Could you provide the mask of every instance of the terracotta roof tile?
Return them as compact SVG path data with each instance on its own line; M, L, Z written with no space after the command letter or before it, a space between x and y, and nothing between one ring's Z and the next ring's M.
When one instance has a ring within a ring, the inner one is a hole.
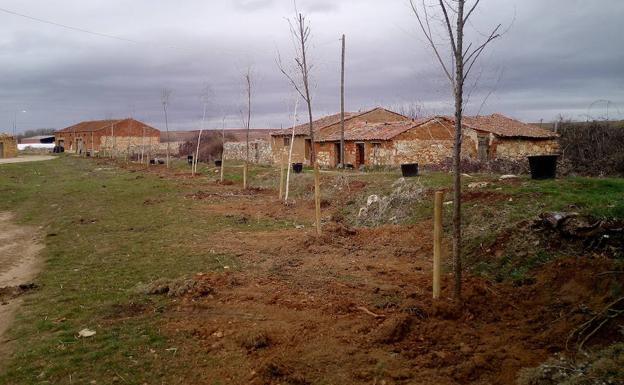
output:
M321 118L313 121L313 129L316 134L320 129L338 123L341 119L341 115L342 114L338 113ZM304 123L295 127L295 135L309 135L309 127L308 123ZM273 136L277 136L292 135L292 127L290 128L286 128L274 131L271 135ZM353 117L361 114L362 113L345 112L345 119L349 119Z
M475 130L489 132L498 136L505 137L513 137L540 138L545 139L558 137L558 134L534 125L527 124L500 114L492 114L492 115L472 117L467 116L463 118L464 125ZM454 123L454 117L447 117Z
M424 123L432 118L425 119L380 123L355 122L345 127L345 140L350 141L389 140L400 134ZM340 141L340 130L333 130L330 132L321 132L317 142Z
M86 132L97 131L102 129L111 127L111 125L116 125L125 119L110 119L107 120L84 121L74 125L55 131L55 133L70 132Z

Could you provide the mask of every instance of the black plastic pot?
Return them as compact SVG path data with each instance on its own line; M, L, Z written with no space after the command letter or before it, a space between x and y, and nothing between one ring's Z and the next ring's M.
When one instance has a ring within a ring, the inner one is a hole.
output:
M558 155L540 155L536 156L528 156L529 163L532 179L552 179L556 178L556 171Z
M296 173L301 173L303 170L303 163L293 163L292 166L293 171Z
M418 163L407 163L405 164L401 164L401 169L403 177L414 177L418 176Z
M193 163L193 155L188 155L187 157L187 161L189 165L192 165Z
M222 165L222 160L215 160L214 163L216 167L221 167Z

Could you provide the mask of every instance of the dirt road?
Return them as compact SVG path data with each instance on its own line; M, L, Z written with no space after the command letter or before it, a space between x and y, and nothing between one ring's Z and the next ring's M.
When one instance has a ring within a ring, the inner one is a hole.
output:
M44 161L48 160L57 159L53 156L45 155L31 155L29 156L22 156L14 158L10 158L0 159L0 164L21 163L27 162Z
M13 214L4 212L0 212L0 249L0 362L2 357L8 353L8 347L6 341L5 333L14 317L15 313L21 302L18 296L29 289L28 285L40 270L41 263L38 254L44 246L39 242L35 228L13 224Z

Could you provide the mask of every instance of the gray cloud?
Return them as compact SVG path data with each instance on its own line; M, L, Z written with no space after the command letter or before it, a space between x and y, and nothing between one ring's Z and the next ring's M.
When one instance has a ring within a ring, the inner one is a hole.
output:
M197 128L201 114L200 96L205 85L210 84L214 94L209 105L209 126L220 126L224 115L228 126L239 126L242 101L242 74L250 65L255 75L253 126L276 127L289 124L288 112L292 108L293 92L275 64L278 50L284 61L292 60L292 46L286 18L294 16L292 1L265 0L159 2L147 1L97 0L86 2L67 0L35 5L15 0L3 1L3 7L32 16L135 41L127 42L78 32L0 12L4 33L0 40L0 131L10 128L16 111L27 110L17 114L19 128L63 127L80 120L133 115L161 128L163 120L159 92L164 86L173 90L170 108L173 128L180 129ZM624 108L624 41L619 30L619 18L624 12L624 1L608 0L594 2L561 0L484 0L471 26L469 38L476 41L497 22L512 26L509 31L487 51L473 75L478 84L472 89L468 113L497 111L526 120L552 120L560 113L581 119L592 102L599 99L611 100L612 117ZM449 86L418 30L406 0L383 2L371 0L298 0L297 5L311 21L315 114L333 113L339 109L339 36L347 34L347 109L358 110L380 104L422 103L428 113L448 113L452 105ZM602 116L604 107L598 103L589 114Z

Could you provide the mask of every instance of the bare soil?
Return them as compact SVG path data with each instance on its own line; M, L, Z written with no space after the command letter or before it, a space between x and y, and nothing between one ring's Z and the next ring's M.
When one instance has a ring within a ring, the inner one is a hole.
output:
M334 220L342 202L335 200L323 210L323 235L316 236L311 225L315 206L306 200L289 207L277 201L274 191L260 190L242 191L238 185L191 184L200 190L185 197L200 202L198 215L234 215L246 221L274 218L307 225L283 229L244 231L226 229L208 232L197 244L198 251L232 255L239 261L237 266L225 266L218 272L197 272L190 283L184 277L182 287L161 282L152 295L167 294L172 300L163 311L163 334L180 343L175 350L187 363L188 370L181 377L182 383L282 384L514 384L519 369L537 366L556 353L575 354L578 342L569 338L577 328L613 301L624 283L621 275L603 275L613 269L614 261L595 252L558 259L537 267L529 280L497 283L478 276L464 275L462 300L452 299L452 275L444 274L442 299L431 300L431 264L432 224L427 220L413 225L355 229ZM608 322L585 345L590 347L614 341L619 332L617 322ZM478 192L466 192L466 200L476 204L509 199L504 193ZM150 310L132 307L118 309L119 321ZM163 178L175 178L190 185L191 177L154 169ZM218 370L204 370L206 360L218 363ZM493 247L480 258L498 258ZM527 242L525 246L529 253L533 246ZM107 322L118 322L114 315Z
M0 343L0 362L9 351L10 345L6 339L5 333L14 318L15 313L21 302L19 296L35 287L30 283L41 269L41 263L38 254L44 246L39 241L36 228L25 226L20 226L13 223L13 214L5 212L0 212L0 257Z
M536 366L555 353L574 350L573 341L568 347L565 342L572 331L613 299L611 290L618 277L608 276L596 279L597 274L612 269L612 260L598 256L557 260L542 267L535 278L522 283L494 283L473 275L464 278L464 295L461 301L452 300L452 276L444 275L443 300L433 302L431 298L431 224L428 220L414 225L356 229L331 221L332 208L324 211L324 233L318 238L310 227L240 233L231 229L207 234L203 244L210 244L215 252L236 255L242 264L233 272L231 268L215 273L198 272L194 279L201 291L183 294L165 313L166 331L172 338L190 336L199 343L199 347L189 347L188 360L193 361L208 356L221 362L220 373L194 373L192 377L210 381L216 377L237 384L304 384L319 383L354 384L512 384L520 368ZM272 218L306 222L313 216L313 206L303 202L295 206L284 206L266 191L242 191L237 186L220 186L186 197L204 201L203 213L238 215L248 218ZM592 343L608 342L618 326L613 323L592 337ZM486 202L508 198L503 195L472 193L468 200Z

